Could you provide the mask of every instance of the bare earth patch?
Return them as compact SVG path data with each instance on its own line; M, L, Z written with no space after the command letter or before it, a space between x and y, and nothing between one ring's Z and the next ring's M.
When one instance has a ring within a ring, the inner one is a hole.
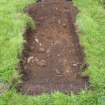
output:
M24 49L22 54L21 65L21 72L23 75L23 83L19 85L18 90L22 92L24 94L35 95L45 93L49 93L57 91L60 91L66 93L70 93L71 91L75 92L79 92L79 91L87 88L88 84L88 78L82 77L81 74L81 69L84 65L84 58L83 51L79 43L79 38L78 38L74 24L76 15L77 14L77 10L73 5L73 3L69 1L57 0L43 0L43 2L31 5L27 10L28 14L34 19L37 24L37 26L35 30L30 29L32 28L27 28L25 35L26 44L24 45Z

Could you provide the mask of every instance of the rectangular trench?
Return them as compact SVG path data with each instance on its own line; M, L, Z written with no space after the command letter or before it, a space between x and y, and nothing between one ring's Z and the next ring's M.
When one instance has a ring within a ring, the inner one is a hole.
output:
M84 54L81 46L80 45L78 35L77 36L75 25L74 25L77 13L77 9L73 6L73 3L69 1L57 0L53 1L49 0L37 3L32 5L27 8L27 13L31 16L33 20L36 24L36 29L31 29L29 26L26 30L25 35L24 33L24 38L26 41L22 54L20 65L21 70L20 71L23 76L22 77L23 83L19 84L18 89L18 90L24 94L31 95L38 95L44 93L50 93L58 91L66 93L70 93L71 91L76 92L78 92L84 89L87 89L88 85L88 77L82 77L81 74L82 68L83 70L86 65L84 59Z

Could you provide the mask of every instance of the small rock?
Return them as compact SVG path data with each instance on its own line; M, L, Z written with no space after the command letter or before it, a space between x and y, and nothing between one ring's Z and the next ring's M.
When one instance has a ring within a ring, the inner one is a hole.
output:
M57 39L54 43L54 45L60 44L62 43L58 40Z
M69 61L66 59L64 59L64 63L67 63Z
M45 49L41 47L39 48L39 52L43 52L41 53L45 52Z
M42 46L41 42L40 44L39 42L39 46Z
M77 67L79 65L75 63L75 64L72 65L75 67Z
M56 75L62 76L63 75L63 71L61 71L57 69L56 70Z
M39 44L39 46L43 46L42 45L37 37L36 39L35 37L35 42Z
M62 24L63 27L67 27L66 26L65 22L64 24Z
M46 52L46 53L50 53L50 49L49 48Z
M44 60L41 60L36 62L38 64L36 65L42 66L46 66L47 64L48 63Z
M61 20L58 20L58 24L61 24Z
M70 73L70 71L68 70L66 70L66 73Z
M57 6L55 9L58 10Z
M35 40L38 44L39 42L39 41L36 37Z
M60 54L57 54L58 57L60 57Z
M56 74L60 74L60 72L57 68L56 70Z
M27 59L27 63L30 63L34 57L32 56Z

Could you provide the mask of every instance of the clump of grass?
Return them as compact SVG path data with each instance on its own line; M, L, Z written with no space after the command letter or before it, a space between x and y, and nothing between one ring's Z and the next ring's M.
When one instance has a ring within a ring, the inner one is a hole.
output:
M81 3L80 0L76 0L75 3L78 5L81 12L80 13L77 20L77 24L79 24L81 32L80 36L81 42L81 43L85 48L86 60L90 66L89 67L87 71L88 75L89 73L91 85L96 89L104 89L105 87L105 67L104 69L105 61L104 62L105 54L105 46L104 48L105 42L105 28L104 30L105 24L105 11L103 7L102 8L102 4L101 0L93 0L95 1L89 0L87 1L81 0ZM85 4L87 5L84 5Z
M23 46L24 41L23 36L22 36L24 32L24 28L26 27L26 23L30 25L30 27L33 27L34 29L34 26L31 18L26 15L23 11L23 7L24 9L29 3L36 2L33 0L29 0L31 1L25 0L13 0L15 1L7 0L0 0L0 32L0 81L6 82L10 84L8 85L13 85L13 83L11 82L15 81L14 87L20 80L20 76L17 74L20 74L16 71L17 65L19 61L19 56L21 53Z
M0 24L1 22L0 29L0 80L2 80L10 82L10 80L12 80L13 75L17 73L16 68L17 64L19 61L18 57L21 52L23 45L24 42L22 34L23 34L24 30L24 28L27 22L31 25L32 22L29 20L32 20L27 17L29 16L26 16L23 12L23 8L34 0L29 0L31 1L25 0L13 0L15 1L7 0L0 0Z

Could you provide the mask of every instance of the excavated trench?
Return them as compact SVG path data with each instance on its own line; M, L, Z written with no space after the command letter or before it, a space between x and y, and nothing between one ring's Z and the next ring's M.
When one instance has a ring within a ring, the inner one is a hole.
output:
M31 16L34 21L36 25L36 29L32 29L28 27L24 35L24 39L26 40L22 54L22 56L20 64L22 77L23 83L19 84L18 89L18 90L24 94L31 95L38 95L44 93L49 93L58 91L66 93L70 93L72 91L77 93L78 92L84 89L87 89L88 85L88 77L82 77L81 75L82 69L84 69L86 65L84 59L84 54L82 49L80 45L78 35L77 36L75 25L74 25L77 13L77 9L73 5L72 1L66 0L42 0L36 4L34 4L30 5L27 9L27 13Z

